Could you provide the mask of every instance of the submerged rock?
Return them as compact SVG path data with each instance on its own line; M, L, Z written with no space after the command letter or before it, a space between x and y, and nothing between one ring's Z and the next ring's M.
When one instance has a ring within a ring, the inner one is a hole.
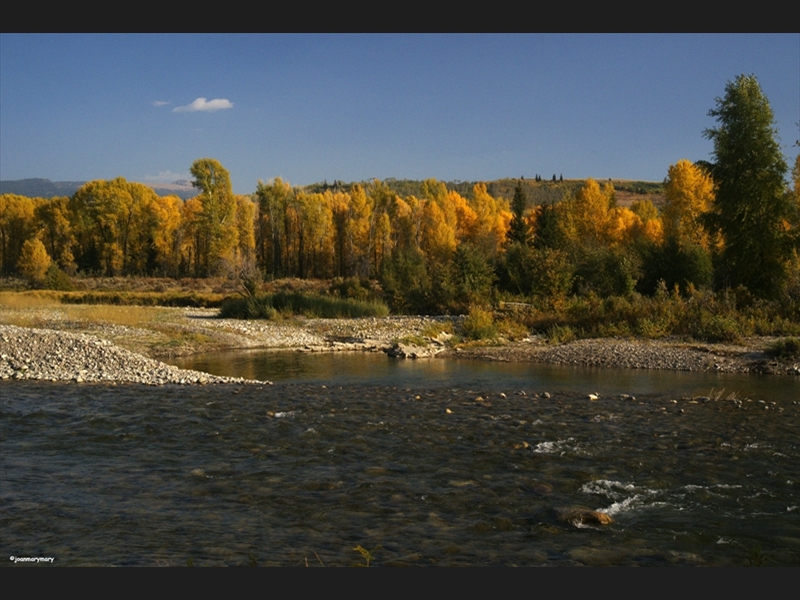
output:
M559 508L555 509L556 517L559 522L577 527L583 527L595 525L608 525L614 522L610 515L584 507L567 507L565 508Z

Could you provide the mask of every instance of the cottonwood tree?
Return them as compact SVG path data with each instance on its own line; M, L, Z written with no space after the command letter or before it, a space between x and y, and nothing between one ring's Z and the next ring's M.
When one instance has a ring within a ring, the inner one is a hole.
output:
M201 191L199 201L202 208L198 217L199 223L199 234L198 261L203 274L208 275L222 259L232 259L238 244L238 234L236 218L237 212L237 204L232 189L229 172L216 159L204 158L195 161L189 169L194 178L192 185Z

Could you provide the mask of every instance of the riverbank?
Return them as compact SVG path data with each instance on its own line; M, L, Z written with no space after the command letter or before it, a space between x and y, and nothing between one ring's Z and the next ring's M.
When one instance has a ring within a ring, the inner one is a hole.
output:
M268 383L229 377L222 377L196 371L184 370L121 348L106 340L90 335L43 329L32 329L0 324L0 379L65 381L86 382L140 383L150 385L176 384L185 385L197 384Z
M596 367L800 375L800 363L775 360L764 353L772 338L749 338L741 345L688 342L676 339L647 340L608 338L579 340L554 346L538 335L514 342L500 342L496 345L452 344L452 332L458 329L459 317L394 316L353 319L315 319L295 318L282 321L250 321L217 318L215 309L143 307L47 306L0 310L0 378L51 379L81 381L119 381L149 383L215 383L229 380L195 372L182 373L159 360L218 350L258 348L307 352L361 351L382 352L402 358L453 357L492 361L535 362Z

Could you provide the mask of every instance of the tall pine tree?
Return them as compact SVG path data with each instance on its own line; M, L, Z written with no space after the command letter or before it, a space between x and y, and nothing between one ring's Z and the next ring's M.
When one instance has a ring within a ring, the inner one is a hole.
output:
M753 294L766 297L774 296L780 289L785 277L785 266L791 251L788 233L783 223L791 211L787 201L785 175L788 169L778 143L772 110L754 75L740 75L726 86L725 97L716 99L716 107L708 113L718 121L718 127L705 130L704 135L713 141L715 162L712 172L716 187L716 198L709 221L722 235L724 244L718 261L720 281L725 286L745 285Z

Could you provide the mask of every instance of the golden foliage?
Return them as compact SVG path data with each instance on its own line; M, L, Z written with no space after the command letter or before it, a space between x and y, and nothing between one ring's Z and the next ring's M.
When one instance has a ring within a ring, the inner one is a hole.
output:
M701 216L710 210L714 201L714 184L710 177L697 167L687 160L683 159L669 167L668 178L665 188L667 200L663 210L664 231L666 236L673 236L682 241L688 241L708 249L709 245L709 238L702 226Z
M18 267L23 276L36 283L39 283L43 281L51 263L51 259L46 250L43 243L37 238L33 238L28 240L23 244Z

